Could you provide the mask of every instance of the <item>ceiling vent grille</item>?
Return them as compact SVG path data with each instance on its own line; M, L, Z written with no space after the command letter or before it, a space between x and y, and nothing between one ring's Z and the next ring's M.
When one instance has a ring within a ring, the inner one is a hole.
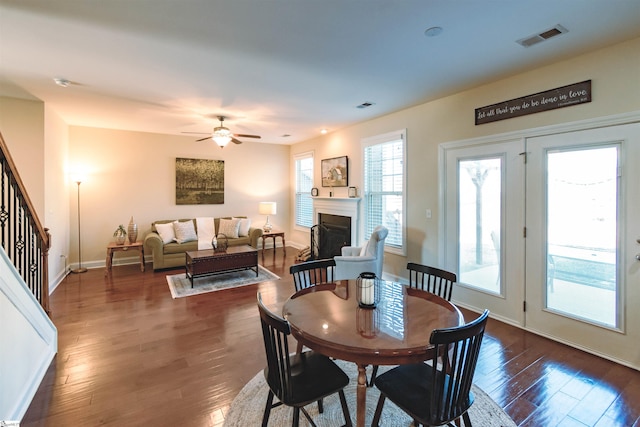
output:
M560 25L556 25L556 26L534 35L526 37L516 41L516 42L524 47L530 47L534 45L554 37L568 32L567 29Z
M356 108L362 109L370 107L376 104L372 102L365 102L356 107Z

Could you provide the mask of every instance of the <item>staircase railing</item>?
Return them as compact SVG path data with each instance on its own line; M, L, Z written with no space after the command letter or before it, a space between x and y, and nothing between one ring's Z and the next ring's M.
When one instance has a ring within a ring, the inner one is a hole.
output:
M36 212L9 152L8 147L0 133L0 238L2 247L22 277L27 286L47 313L50 314L49 303L48 255L51 237L47 228L43 228L37 216Z

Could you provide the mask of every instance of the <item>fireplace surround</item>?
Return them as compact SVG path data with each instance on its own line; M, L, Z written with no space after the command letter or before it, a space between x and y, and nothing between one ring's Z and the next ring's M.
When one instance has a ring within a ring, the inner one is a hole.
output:
M346 245L358 245L359 215L359 204L360 198L313 197L313 209L314 221L319 227L323 225L327 218L332 225L329 226L332 236L330 237L331 243L341 246ZM332 241L338 239L337 234L348 229L350 236L342 238L342 242ZM322 240L322 236L316 226L316 238L318 242ZM323 232L328 231L323 226ZM328 256L340 255L339 253ZM351 224L347 227L347 221ZM324 252L320 249L319 253Z

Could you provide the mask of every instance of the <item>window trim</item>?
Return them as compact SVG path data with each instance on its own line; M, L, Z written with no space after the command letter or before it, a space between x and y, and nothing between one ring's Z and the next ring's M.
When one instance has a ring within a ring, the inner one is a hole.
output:
M315 154L314 150L294 154L293 159L294 163L293 167L294 171L293 202L293 229L299 231L308 232L311 227L307 227L303 225L298 225L297 210L298 178L297 174L298 170L296 165L299 160L303 160L308 158L312 159L313 169L314 183L315 181ZM314 219L312 214L312 224ZM313 213L313 204L312 206L312 211Z
M361 139L362 169L362 175L363 191L362 198L361 215L363 219L361 222L361 233L359 233L363 241L370 236L365 236L366 226L368 219L366 215L367 211L367 195L365 192L366 185L365 166L365 149L371 146L391 142L399 139L402 140L402 150L403 148L402 158L402 225L401 236L402 242L401 246L390 246L385 240L385 252L405 256L407 255L407 180L408 173L407 166L407 130L406 128Z

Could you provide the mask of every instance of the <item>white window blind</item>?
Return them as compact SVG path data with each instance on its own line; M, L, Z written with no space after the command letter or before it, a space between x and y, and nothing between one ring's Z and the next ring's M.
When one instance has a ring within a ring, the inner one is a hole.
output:
M313 227L313 205L311 195L311 189L313 186L313 168L314 162L313 153L306 153L295 156L296 185L295 194L295 225L305 227Z
M406 179L405 160L405 131L397 131L363 140L364 176L364 217L365 239L369 237L376 226L382 225L388 228L389 232L384 245L393 252L405 254L405 219L406 213L404 191Z

